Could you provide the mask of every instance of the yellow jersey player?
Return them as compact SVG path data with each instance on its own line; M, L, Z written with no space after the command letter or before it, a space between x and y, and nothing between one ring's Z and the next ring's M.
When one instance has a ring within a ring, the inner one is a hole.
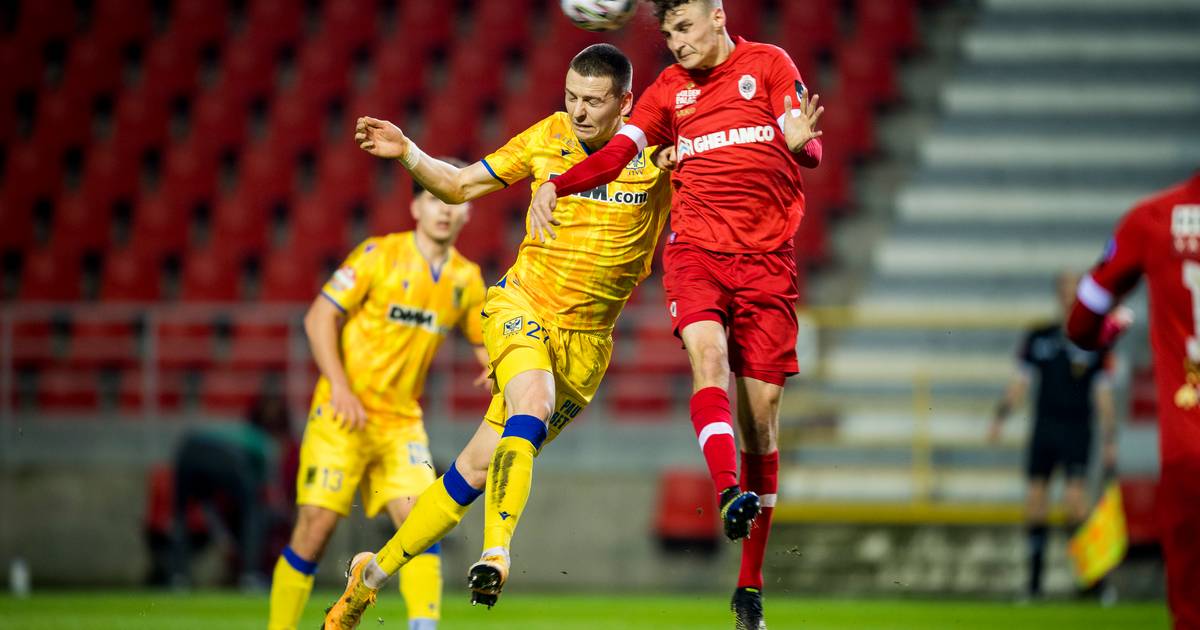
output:
M422 494L408 519L378 554L363 552L352 558L348 587L326 616L325 628L353 629L387 578L456 527L474 500L486 493L482 558L467 573L473 603L494 604L510 570L509 544L531 489L535 453L576 419L591 400L609 363L614 323L635 286L648 275L657 239L666 219L670 198L669 178L655 163L650 149L633 159L615 183L562 200L557 240L544 242L527 233L513 266L499 283L489 288L484 308L484 338L495 379L494 398L481 426L446 474ZM463 169L428 158L392 124L369 118L360 119L355 137L363 149L379 157L400 159L420 183L449 203L461 203L532 177L531 191L604 145L616 134L631 106L631 64L622 52L611 45L599 44L584 49L572 61L565 82L566 109L540 121L483 160Z
M340 518L348 515L357 490L368 518L385 510L397 527L405 520L417 497L435 480L419 400L431 361L447 334L457 327L476 348L477 356L486 367L488 357L482 346L481 311L485 288L480 269L451 246L468 217L468 204L446 204L427 192L419 192L412 203L415 230L366 239L325 284L305 316L305 327L321 377L315 390L301 449L297 501L300 511L289 544L276 564L270 597L269 630L295 629L313 586L313 573ZM434 630L440 615L441 569L436 546L406 565L400 584L413 630ZM487 383L487 371L478 382Z

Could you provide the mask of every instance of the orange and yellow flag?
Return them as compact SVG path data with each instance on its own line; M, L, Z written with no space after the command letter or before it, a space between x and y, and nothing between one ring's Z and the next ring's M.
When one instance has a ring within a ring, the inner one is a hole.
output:
M1088 518L1070 540L1068 551L1074 568L1077 581L1084 588L1092 586L1119 565L1126 552L1128 544L1125 517L1120 489L1116 482L1111 482Z

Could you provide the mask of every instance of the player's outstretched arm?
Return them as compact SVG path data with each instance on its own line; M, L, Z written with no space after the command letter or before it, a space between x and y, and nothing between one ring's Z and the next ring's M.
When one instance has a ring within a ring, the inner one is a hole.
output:
M784 104L783 129L787 145L793 153L802 154L808 159L804 166L815 166L819 163L821 155L819 139L824 133L815 129L824 110L823 106L818 106L819 95L810 95L809 90L801 90L797 95L797 105L794 109L791 95L785 95Z
M502 188L504 184L491 175L480 162L462 168L427 155L392 122L368 117L362 117L357 120L355 138L360 148L374 156L399 161L421 186L445 203L455 205L467 202Z
M560 224L553 216L557 198L581 192L615 180L628 162L636 156L641 148L628 134L642 132L631 125L627 125L602 148L554 180L541 185L532 199L529 211L529 229L530 235L543 241L558 237L551 226Z

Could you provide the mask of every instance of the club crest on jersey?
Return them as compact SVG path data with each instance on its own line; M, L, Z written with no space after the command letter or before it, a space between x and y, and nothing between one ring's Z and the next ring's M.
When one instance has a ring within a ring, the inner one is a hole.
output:
M700 89L696 88L694 83L690 82L684 86L685 87L676 94L676 109L681 109L690 105L694 105L697 101L701 91Z
M1181 204L1175 206L1172 211L1171 232L1175 249L1182 254L1195 254L1200 253L1200 204Z
M463 286L455 286L453 289L453 303L455 308L461 308L463 295L465 290Z
M639 152L625 167L626 170L636 171L640 171L644 169L646 164L645 156L643 152Z
M330 283L333 288L338 291L346 291L352 289L356 282L356 273L352 267L347 266L338 269L333 275Z
M506 321L503 325L503 335L508 336L520 333L523 327L523 317L517 317Z
M749 74L746 74L741 76L738 83L739 94L745 99L748 100L752 99L756 93L757 84L755 77Z

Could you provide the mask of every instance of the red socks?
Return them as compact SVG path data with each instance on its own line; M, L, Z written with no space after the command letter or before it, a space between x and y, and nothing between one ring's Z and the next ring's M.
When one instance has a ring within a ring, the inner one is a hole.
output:
M751 530L750 538L743 540L741 565L738 582L739 587L763 588L763 577L762 570L778 488L779 455L778 451L765 455L742 453L742 468L741 489L755 492L760 497L762 508Z
M709 387L697 391L691 398L690 406L692 423L717 493L728 487L737 485L737 470L736 451L729 397L726 391L719 387Z

